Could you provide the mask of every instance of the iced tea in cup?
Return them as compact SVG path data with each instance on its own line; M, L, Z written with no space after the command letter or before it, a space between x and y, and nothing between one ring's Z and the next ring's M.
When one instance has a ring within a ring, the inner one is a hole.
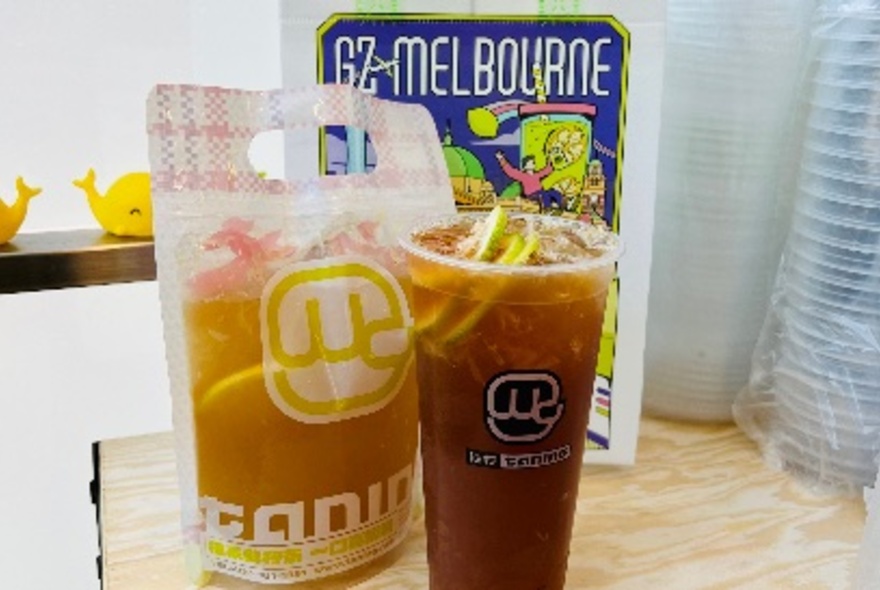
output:
M459 215L420 224L404 240L413 291L429 569L431 590L554 590L563 589L606 296L621 248L618 238L606 229L558 217L507 214L498 207L488 215Z

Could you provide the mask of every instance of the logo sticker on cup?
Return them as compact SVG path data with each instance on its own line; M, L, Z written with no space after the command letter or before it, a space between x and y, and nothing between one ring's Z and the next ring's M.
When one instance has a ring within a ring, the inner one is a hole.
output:
M394 276L371 260L359 257L338 257L297 263L281 270L266 284L261 301L261 323L264 379L269 393L276 406L292 418L309 423L329 423L375 412L391 401L399 391L413 355L412 334L413 322L404 292Z
M485 419L487 428L494 438L507 444L529 444L538 442L548 437L562 417L565 409L565 403L561 396L561 387L559 378L550 371L512 371L496 375L487 385L485 391Z

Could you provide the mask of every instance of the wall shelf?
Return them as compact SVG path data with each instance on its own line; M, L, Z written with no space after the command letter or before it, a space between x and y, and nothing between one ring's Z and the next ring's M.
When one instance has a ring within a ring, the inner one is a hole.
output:
M20 234L11 242L0 246L0 294L154 280L156 276L153 241L149 238L119 238L97 229L72 230Z

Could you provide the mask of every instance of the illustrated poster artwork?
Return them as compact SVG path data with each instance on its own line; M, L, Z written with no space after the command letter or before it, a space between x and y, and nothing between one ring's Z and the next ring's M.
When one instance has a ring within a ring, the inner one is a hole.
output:
M463 211L491 210L498 203L509 210L564 216L607 225L617 232L623 187L621 182L630 34L614 17L598 16L555 17L502 17L360 13L332 15L318 30L318 83L347 83L380 98L422 104L434 115L458 210ZM616 339L619 284L616 279L610 288L598 361L587 447L596 450L610 447L614 357ZM377 161L367 133L357 128L327 127L320 138L322 173L330 175L369 172Z

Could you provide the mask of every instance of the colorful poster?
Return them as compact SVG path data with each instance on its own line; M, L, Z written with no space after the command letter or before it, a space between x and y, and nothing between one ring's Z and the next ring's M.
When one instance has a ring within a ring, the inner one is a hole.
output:
M608 16L471 16L361 13L332 15L317 29L318 83L347 83L378 97L422 104L434 115L458 209L463 211L492 209L497 203L511 210L579 218L594 224L607 224L619 233L630 44L630 33L616 18ZM620 283L614 282L609 296L593 396L588 442L591 449L602 450L610 447ZM325 130L320 140L321 172L330 175L368 172L376 165L376 155L364 130L332 127Z

